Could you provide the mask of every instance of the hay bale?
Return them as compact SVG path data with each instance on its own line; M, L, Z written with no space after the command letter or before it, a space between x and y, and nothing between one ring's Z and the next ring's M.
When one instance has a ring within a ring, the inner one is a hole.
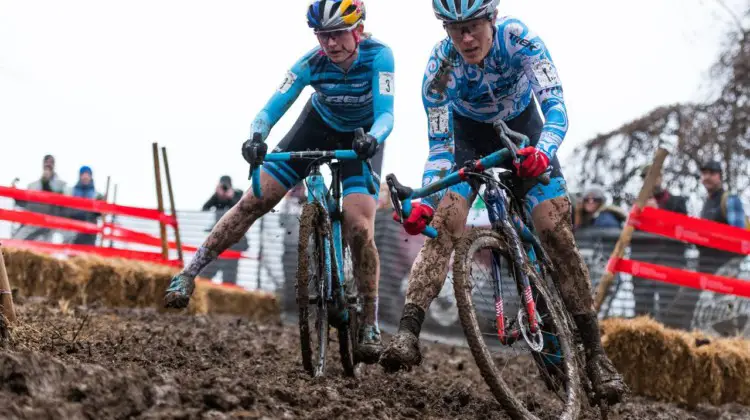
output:
M77 304L99 303L106 306L135 308L142 307L153 307L166 312L163 306L164 293L173 275L177 273L177 268L155 264L115 258L109 259L93 255L83 255L64 260L48 255L30 251L3 247L8 272L11 283L21 296L43 296L55 301L62 299ZM275 295L259 291L247 291L238 287L229 287L213 284L209 280L199 279L187 310L190 314L226 314L242 316L257 321L278 320L280 316L280 307Z
M750 342L741 338L727 339L710 338L699 332L690 333L667 328L646 316L630 320L614 319L603 321L602 326L605 335L602 340L606 351L634 393L664 401L682 403L694 408L698 403L710 403L716 405L731 403L750 404ZM697 347L696 342L708 343Z
M34 296L45 296L55 300L60 299L75 300L79 295L83 284L85 284L85 279L79 269L73 264L68 261L55 258L48 255L29 250L4 247L2 248L11 287L17 290L18 295L25 297Z
M603 343L606 352L623 376L634 393L665 401L687 403L693 383L695 365L691 346L680 332L667 329L662 325L647 317L640 317L632 320L615 319L604 321L607 336Z
M278 300L274 294L261 291L248 292L240 288L220 286L207 281L198 281L196 287L196 294L203 299L195 306L209 313L239 315L255 321L266 322L274 322L280 320L280 306Z

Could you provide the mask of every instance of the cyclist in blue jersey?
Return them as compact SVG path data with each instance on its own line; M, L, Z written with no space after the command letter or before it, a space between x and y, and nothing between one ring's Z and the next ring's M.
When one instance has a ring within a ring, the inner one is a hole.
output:
M587 268L577 249L570 222L571 206L556 153L567 131L568 119L558 72L543 41L518 19L507 17L497 18L498 0L433 0L433 11L443 24L448 36L435 47L429 59L423 82L423 103L428 118L429 156L424 169L423 186L445 176L464 163L487 155L503 147L491 123L501 118L513 130L526 134L533 146L519 150L522 160L517 169L520 176L534 178L550 170L551 182L547 185L538 184L527 194L527 204L536 228L553 263L556 280L560 282L563 299L579 330L586 349L587 369L596 393L612 402L620 401L627 388L602 348ZM429 222L439 231L438 237L426 241L411 271L405 304L398 332L381 355L381 364L389 371L421 363L418 338L425 314L431 302L439 293L445 279L454 243L463 233L474 192L466 182L449 189L447 193L433 195L414 207L403 227L412 235L419 234ZM541 106L544 121L537 110L537 103Z
M382 161L382 145L393 128L394 78L394 62L391 49L364 32L365 6L363 0L313 0L308 7L307 22L316 34L319 44L293 65L280 86L252 123L250 139L243 144L243 156L250 163L253 156L265 156L268 148L264 142L272 128L297 98L305 86L312 86L315 90L295 124L273 152L352 148L363 159L372 158L376 162ZM364 298L364 320L358 349L365 363L377 362L382 347L377 318L379 259L374 240L374 220L378 193L370 196L363 175L362 162L355 160L342 162L344 234L352 252L354 274L359 282L359 289ZM261 173L262 198L255 197L250 189L220 220L185 269L173 279L166 292L165 306L185 308L194 289L194 278L223 251L240 239L257 219L272 209L306 174L307 164L303 162L264 162ZM365 140L354 141L354 131L361 126L367 133ZM372 171L379 172L379 166L377 162Z

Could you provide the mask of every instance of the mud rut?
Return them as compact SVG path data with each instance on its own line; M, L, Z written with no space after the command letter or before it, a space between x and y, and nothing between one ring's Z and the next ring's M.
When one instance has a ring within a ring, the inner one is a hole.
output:
M358 380L344 378L335 351L330 362L329 379L313 380L302 371L296 325L261 325L230 317L199 317L141 311L98 308L62 308L56 303L26 302L18 306L19 324L13 332L13 339L0 354L0 418L66 418L71 419L170 418L179 419L205 418L308 419L360 418L507 419L481 379L468 350L423 342L424 364L410 372L386 376L379 367L366 367ZM611 419L731 419L750 418L750 408L739 406L712 407L702 406L693 411L640 398L634 398L611 414ZM542 419L550 397L530 388L524 399L534 403L534 410ZM593 410L581 416L587 419L599 418Z

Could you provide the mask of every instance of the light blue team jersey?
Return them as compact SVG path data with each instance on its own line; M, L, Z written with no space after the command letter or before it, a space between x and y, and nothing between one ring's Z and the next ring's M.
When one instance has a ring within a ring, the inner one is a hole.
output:
M565 136L568 126L567 112L564 104L562 86L555 66L545 45L540 38L518 19L505 17L498 19L493 44L482 66L467 64L448 37L437 44L429 59L422 87L423 104L428 118L429 146L429 156L424 169L423 186L436 181L450 173L454 165L453 113L481 122L492 122L500 119L507 121L517 116L528 107L535 93L544 115L545 122L537 147L552 160ZM443 194L434 194L423 201L435 209Z
M351 132L358 128L373 125L369 131L381 144L393 129L394 77L394 61L391 49L384 44L368 36L360 43L358 56L348 71L344 71L327 57L319 46L311 50L298 61L287 73L284 81L252 123L251 133L261 133L264 141L271 129L295 101L305 86L311 85L315 90L312 99L312 105L328 125L336 131Z

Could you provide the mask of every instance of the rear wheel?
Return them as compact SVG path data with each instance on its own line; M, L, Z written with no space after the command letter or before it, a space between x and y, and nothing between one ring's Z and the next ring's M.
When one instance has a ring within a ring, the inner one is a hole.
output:
M493 394L513 418L537 418L532 414L534 393L552 391L558 396L558 401L544 408L546 417L553 412L554 418L571 420L577 418L580 407L579 391L580 377L568 321L559 299L550 290L545 281L540 281L533 269L525 270L531 285L532 300L536 303L536 318L540 324L536 334L531 331L520 285L511 273L507 248L502 238L497 232L487 229L471 229L456 247L454 266L454 286L460 319L468 343L480 371ZM506 334L502 343L498 331L498 311ZM498 309L497 294L503 304Z
M329 323L328 316L328 287L325 252L326 241L330 239L330 225L323 209L318 203L308 203L303 208L300 220L298 255L298 266L296 282L297 303L299 312L299 324L302 361L304 369L313 376L324 376L326 367L326 355L328 340Z

